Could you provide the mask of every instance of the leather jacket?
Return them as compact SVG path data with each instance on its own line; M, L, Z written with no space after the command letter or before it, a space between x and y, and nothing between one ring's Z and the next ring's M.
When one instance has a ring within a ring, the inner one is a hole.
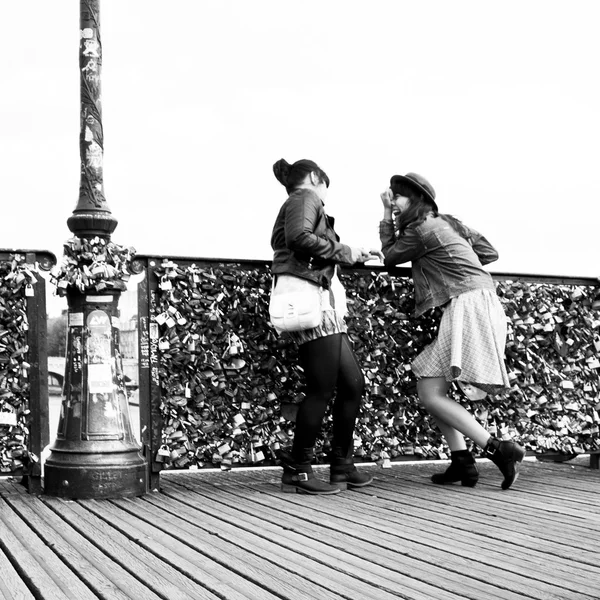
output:
M389 268L396 265L410 261L415 291L415 316L419 316L429 309L445 304L453 298L465 292L477 289L488 289L495 290L495 284L490 274L482 266L497 260L498 254L494 247L478 232L465 226L469 234L468 240L461 236L447 221L430 213L424 222L410 224L399 237L395 236L393 221L380 221L380 235L385 266Z
M292 192L280 209L273 228L271 239L271 246L274 252L272 267L273 274L290 274L314 282L328 289L337 264L353 264L351 247L341 243L333 228L334 219L326 215L323 202L314 191L302 187Z

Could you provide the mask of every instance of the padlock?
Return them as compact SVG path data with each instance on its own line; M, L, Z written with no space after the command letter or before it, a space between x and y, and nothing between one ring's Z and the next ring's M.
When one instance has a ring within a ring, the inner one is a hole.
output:
M157 452L156 458L156 462L168 462L170 461L171 453L167 445L161 445Z

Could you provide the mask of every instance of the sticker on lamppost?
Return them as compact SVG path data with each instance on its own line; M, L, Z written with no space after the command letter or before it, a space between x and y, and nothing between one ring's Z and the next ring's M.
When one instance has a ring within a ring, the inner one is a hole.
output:
M88 378L88 393L93 394L111 394L114 388L112 368L111 347L112 332L110 316L105 312L100 310L94 310L88 316L87 320L88 334L87 338Z
M110 394L113 392L112 371L110 364L90 364L88 367L88 390L90 394Z

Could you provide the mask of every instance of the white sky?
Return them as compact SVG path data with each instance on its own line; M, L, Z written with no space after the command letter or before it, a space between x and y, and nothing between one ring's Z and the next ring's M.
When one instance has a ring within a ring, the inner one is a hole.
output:
M145 254L270 259L270 228L286 192L271 174L276 159L312 158L326 170L332 181L326 210L336 217L336 228L345 243L377 247L382 192L393 174L414 171L426 176L436 188L440 210L454 214L481 232L497 247L501 258L489 270L599 277L600 179L600 79L598 75L600 4L595 0L301 0L103 0L101 14L103 53L102 93L105 142L104 179L107 202L119 223L112 240ZM79 1L73 0L0 1L0 196L3 212L0 222L0 247L47 249L62 257L62 243L72 235L65 224L77 202L79 183Z

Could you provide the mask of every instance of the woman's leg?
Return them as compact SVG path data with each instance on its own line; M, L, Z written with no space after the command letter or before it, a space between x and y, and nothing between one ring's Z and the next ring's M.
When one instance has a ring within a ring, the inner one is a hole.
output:
M491 436L475 419L465 408L447 396L450 385L443 377L421 378L417 383L417 389L420 401L427 410L436 420L438 426L446 439L451 451L464 450L466 446L463 436L467 436L482 448L485 447Z
M353 449L353 434L364 390L364 375L355 355L347 334L342 334L336 396L332 410L333 424L333 446L340 449L345 455Z
M282 492L302 492L312 494L337 494L341 489L336 485L332 485L315 478L311 465L313 459L314 445L322 426L324 415L335 389L339 364L341 335L337 334L321 338L302 344L299 348L300 364L304 371L306 383L306 395L299 407L291 453L281 451L279 457L283 465Z
M364 390L364 375L357 360L348 336L343 333L340 351L340 362L336 395L332 411L333 423L333 433L330 475L330 483L337 485L340 489L364 487L372 482L373 478L370 474L358 471L354 465L353 456L354 445L353 436L356 422Z
M304 373L306 384L306 395L299 407L297 414L293 446L293 452L314 447L318 435L321 429L327 407L333 396L337 382L339 370L342 338L341 333L327 336L302 344L299 348L299 361Z

